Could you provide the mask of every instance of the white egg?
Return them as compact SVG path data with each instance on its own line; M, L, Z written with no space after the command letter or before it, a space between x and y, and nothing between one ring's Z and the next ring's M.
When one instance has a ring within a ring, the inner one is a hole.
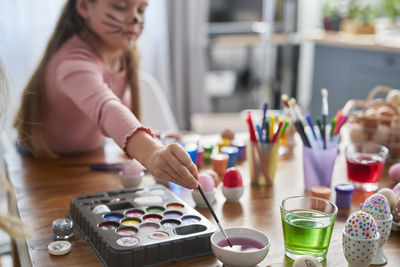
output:
M301 256L294 262L293 267L322 267L322 265L317 261L315 257L308 255L304 255L302 256Z
M392 90L387 94L386 99L386 101L390 102L392 104L397 107L400 106L400 91L398 90Z
M367 138L367 137L364 133L364 131L362 125L357 123L354 123L350 125L350 138L352 142L365 142Z
M391 136L391 129L390 127L386 125L380 124L376 129L375 133L373 135L372 140L374 143L383 144L387 144L390 142Z

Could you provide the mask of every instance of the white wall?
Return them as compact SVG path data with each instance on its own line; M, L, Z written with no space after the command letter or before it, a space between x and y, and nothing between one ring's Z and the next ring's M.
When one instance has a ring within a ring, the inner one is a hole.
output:
M0 0L0 59L5 67L5 70L9 79L10 89L10 99L6 124L6 128L10 128L17 108L20 100L20 95L27 82L42 56L49 37L50 37L62 8L66 0ZM143 70L154 75L160 82L163 88L169 88L169 77L162 73L161 66L165 66L167 60L168 48L164 42L161 42L167 33L167 27L165 21L165 0L150 0L149 7L146 12L146 20L145 29L142 36L139 41L139 47L142 53L142 62L141 66Z
M20 94L41 57L45 46L54 26L64 0L37 0L33 1L25 0L4 0L0 2L0 58L3 62L7 74L9 79L10 89L10 99L8 113L8 119L5 126L10 125L19 101Z

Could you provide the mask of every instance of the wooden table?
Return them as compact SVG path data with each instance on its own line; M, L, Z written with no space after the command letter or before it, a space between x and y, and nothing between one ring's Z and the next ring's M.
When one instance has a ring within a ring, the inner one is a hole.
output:
M17 242L19 257L23 266L81 266L102 266L92 249L75 228L71 252L64 256L50 256L47 251L47 245L52 241L51 224L54 219L66 217L69 207L69 201L73 196L105 191L121 189L122 187L117 174L113 173L90 171L88 166L74 166L67 165L76 163L113 162L119 162L124 159L120 150L113 145L107 144L105 148L88 154L71 157L66 157L55 160L43 160L29 156L10 153L6 156L6 160L8 176L16 191L17 201L17 210L22 220L30 225L33 231L30 239L22 242ZM225 227L243 226L257 229L265 233L271 238L272 243L267 258L258 266L291 266L290 262L285 256L279 206L282 199L291 196L304 194L301 153L298 145L293 159L280 159L274 185L270 187L250 187L246 162L238 166L244 178L245 192L239 203L226 203L219 187L213 208ZM345 221L351 210L340 210L334 228L327 257L326 266L347 266L342 250L341 239ZM400 266L400 232L392 232L384 250L389 262L386 266ZM165 266L223 266L212 254L207 256L199 257L184 261L169 264ZM333 185L347 180L346 169L343 153L340 153L335 166ZM356 191L353 199L352 212L358 210L362 202L368 195ZM175 190L174 192L193 206L194 204L189 190ZM395 183L388 181L386 169L380 186L393 186ZM197 210L213 222L210 212L205 209ZM154 184L152 177L147 177L142 184ZM332 197L334 201L334 192Z

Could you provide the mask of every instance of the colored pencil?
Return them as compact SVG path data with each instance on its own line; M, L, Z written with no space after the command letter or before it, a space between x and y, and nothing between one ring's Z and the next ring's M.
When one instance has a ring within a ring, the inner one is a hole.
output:
M283 121L281 121L278 126L278 128L271 141L271 143L274 143L277 139L279 135L281 129L283 125Z
M325 88L321 90L322 98L322 112L321 110L322 116L322 123L323 137L322 135L323 141L323 149L325 149L327 148L326 139L326 135L325 130L327 122L327 117L329 113L328 102L328 92Z
M313 123L310 115L309 114L305 114L307 115L305 116L308 123L310 127L315 140L317 140L318 139L316 134L315 131Z
M264 122L265 122L266 115L268 108L268 103L266 102L264 102L263 109L263 114L261 124L262 129L264 129L264 124L265 126Z

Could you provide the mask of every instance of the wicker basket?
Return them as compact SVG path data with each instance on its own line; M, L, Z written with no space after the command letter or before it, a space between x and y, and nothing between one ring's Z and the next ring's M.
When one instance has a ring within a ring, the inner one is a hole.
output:
M343 112L346 114L350 114L350 138L352 142L371 142L387 146L390 152L390 159L394 161L400 160L400 91L384 86L377 86L370 92L366 100L349 100L343 108ZM379 93L386 93L386 98L384 99L375 97Z

